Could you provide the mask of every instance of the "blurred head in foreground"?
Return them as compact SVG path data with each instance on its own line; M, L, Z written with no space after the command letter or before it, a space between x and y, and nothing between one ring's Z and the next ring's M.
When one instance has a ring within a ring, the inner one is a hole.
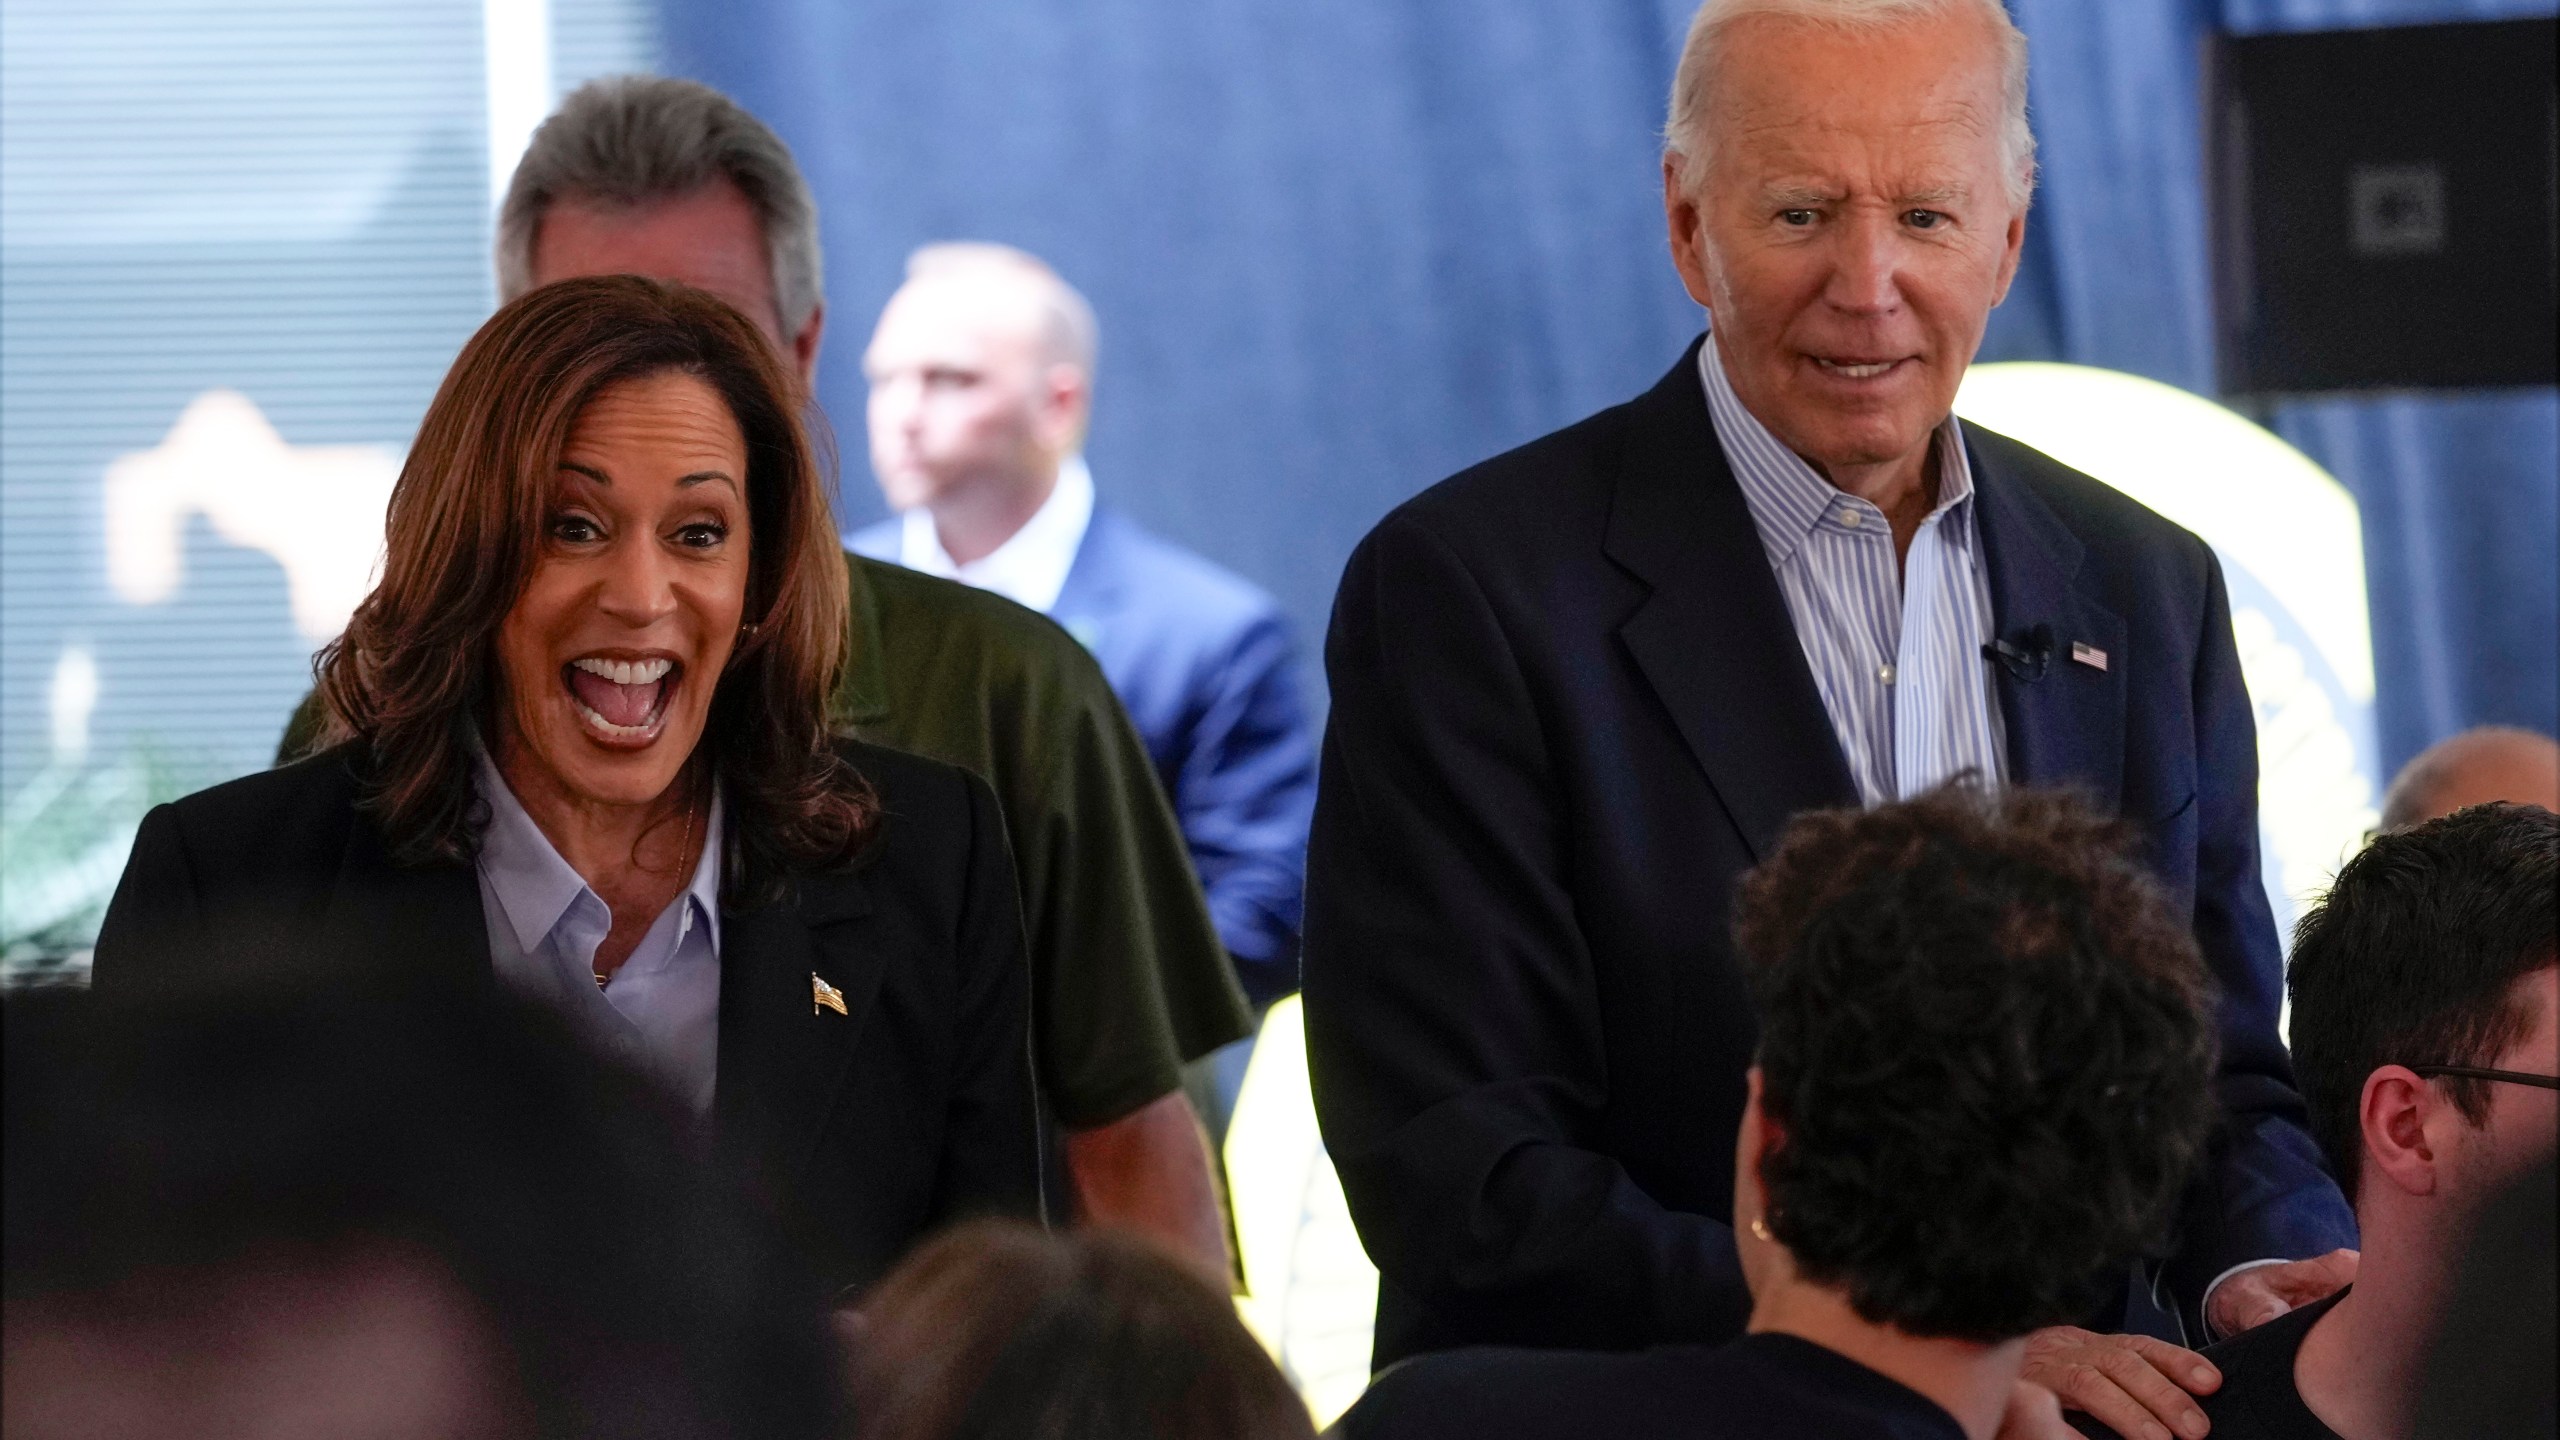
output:
M2497 801L2531 804L2560 812L2560 741L2517 727L2483 726L2441 740L2404 764L2387 789L2380 825L2383 830L2400 830L2471 805Z
M2552 1159L2560 1140L2560 818L2542 807L2492 802L2379 836L2343 868L2328 893L2298 924L2289 971L2292 1052L2314 1134L2355 1203L2363 1247L2356 1285L2296 1340L2300 1354L2268 1362L2340 1433L2408 1434L2430 1334L2446 1321L2464 1259L2481 1240L2484 1206ZM2547 1283L2538 1300L2527 1290L2509 1291L2509 1323L2550 1326ZM2552 1214L2540 1216L2541 1275L2549 1276ZM2470 1385L2509 1379L2477 1370ZM2535 1364L2548 1382L2547 1348ZM2531 1257L2505 1244L2515 1263Z
M11 1436L412 1437L562 1434L692 1437L819 1435L833 1422L825 1346L814 1300L781 1289L764 1239L708 1190L643 1083L591 1061L549 1014L485 997L261 987L105 1006L80 993L40 993L6 1002L6 1430Z
M2136 1255L2163 1238L2175 1197L2199 1158L2210 1122L2213 1043L2204 970L2185 927L2132 853L2126 830L2066 796L2013 789L1995 798L1952 788L1897 805L1802 815L1742 888L1735 927L1763 1030L1737 1147L1734 1225L1758 1328L1787 1309L1827 1313L1839 1322L1995 1346L2089 1313Z
M853 1396L861 1440L1025 1440L1072 1436L1145 1436L1152 1440L1285 1440L1312 1435L1310 1416L1281 1373L1236 1316L1230 1300L1141 1238L1111 1230L1050 1234L1016 1222L984 1221L965 1225L922 1247L869 1294L862 1304Z

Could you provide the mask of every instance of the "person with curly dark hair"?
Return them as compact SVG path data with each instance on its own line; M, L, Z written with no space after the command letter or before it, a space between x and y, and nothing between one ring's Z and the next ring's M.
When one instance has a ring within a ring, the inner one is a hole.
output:
M2560 1129L2560 817L2539 806L2491 802L2381 836L2352 860L2298 926L2290 970L2291 1040L2313 1131L2354 1200L2364 1246L2352 1286L2210 1348L2226 1384L2206 1402L2216 1440L2397 1440L2420 1433L2430 1345L2449 1323L2468 1326L2450 1389L2476 1411L2552 1412L2551 1211L2540 1214L2537 1288L2533 1246L2489 1244L2505 1262L2486 1313L2463 1319L2454 1305L2458 1277L2482 1245L2484 1207L2539 1165L2549 1166ZM2436 1434L2551 1434L2550 1426L2512 1430L2487 1419Z
M1801 815L1740 891L1735 930L1761 1027L1736 1146L1733 1222L1753 1306L1746 1336L1723 1347L1675 1346L1628 1354L1471 1350L1418 1359L1388 1370L1339 1428L1351 1440L1446 1436L1989 1437L2005 1423L2060 1433L2050 1393L2024 1383L2030 1333L2084 1316L2136 1255L2163 1243L2179 1192L2200 1162L2214 1112L2210 985L2191 937L2135 854L2130 831L2066 794L1945 789L1872 810ZM2154 1363L2178 1363L2175 1348L2155 1341Z

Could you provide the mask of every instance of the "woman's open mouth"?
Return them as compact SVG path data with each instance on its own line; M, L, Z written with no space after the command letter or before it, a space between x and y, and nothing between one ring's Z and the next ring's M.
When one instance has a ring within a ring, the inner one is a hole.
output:
M681 679L682 667L665 657L625 661L590 655L567 664L562 673L575 710L591 738L615 748L641 748L654 741L663 728L669 701Z

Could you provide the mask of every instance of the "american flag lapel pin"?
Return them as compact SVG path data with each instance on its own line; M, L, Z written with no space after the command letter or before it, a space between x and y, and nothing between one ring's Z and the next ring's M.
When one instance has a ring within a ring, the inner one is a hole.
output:
M842 1017L848 1014L842 992L812 971L811 975L813 1003L812 1015L818 1014L822 1009L830 1009Z
M2103 672L2109 669L2109 659L2106 651L2076 640L2070 647L2070 658L2075 662Z

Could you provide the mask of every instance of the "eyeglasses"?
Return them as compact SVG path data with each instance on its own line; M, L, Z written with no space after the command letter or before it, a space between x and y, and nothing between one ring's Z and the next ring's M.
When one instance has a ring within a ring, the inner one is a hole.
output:
M2449 1076L2515 1083L2560 1091L2560 1077L2495 1069L2453 1065L2414 1065L2405 1068L2422 1077Z

